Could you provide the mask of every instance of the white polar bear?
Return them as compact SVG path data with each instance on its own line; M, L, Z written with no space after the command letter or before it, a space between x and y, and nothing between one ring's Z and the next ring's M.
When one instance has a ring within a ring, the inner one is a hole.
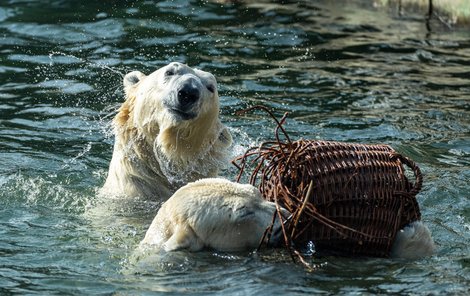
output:
M216 177L219 168L228 162L228 147L233 143L228 129L219 121L219 101L215 77L210 73L191 68L183 64L174 62L147 76L138 71L131 72L124 77L126 100L119 110L114 120L115 145L107 179L101 193L107 194L166 199L177 189L188 182L207 177Z
M161 207L153 221L140 245L141 248L154 247L170 251L185 249L192 251L199 251L207 247L221 251L237 251L256 248L259 244L267 227L271 225L276 208L275 204L264 200L256 187L249 185L244 185L221 179L203 179L182 187L168 200ZM396 258L418 258L431 255L435 250L434 242L428 229L422 222L416 221L398 232L392 248L391 255ZM273 246L282 243L283 238L281 226L277 218L270 242ZM288 211L281 209L284 217L289 215Z
M161 207L141 243L141 248L150 247L162 248L166 251L172 251L182 249L197 251L207 248L215 249L221 251L238 251L256 248L260 243L264 233L271 224L276 210L276 205L263 199L257 188L247 184L243 185L218 178L208 178L191 183L181 188L168 200ZM277 216L273 230L270 243L279 242L282 235L282 229ZM288 214L284 209L283 215Z

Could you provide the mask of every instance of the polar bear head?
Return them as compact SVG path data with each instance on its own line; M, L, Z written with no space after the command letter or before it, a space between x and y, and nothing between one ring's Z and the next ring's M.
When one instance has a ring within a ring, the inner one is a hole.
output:
M136 129L147 138L158 137L158 144L166 154L180 153L193 156L194 152L199 150L205 143L208 134L217 134L221 132L218 125L219 103L216 78L210 73L193 68L180 63L174 62L161 68L147 76L139 71L130 72L124 78L124 86L127 99L115 120L116 126Z
M210 73L192 68L181 63L173 62L148 75L136 70L124 76L124 87L126 98L114 119L114 129L116 137L115 148L108 178L106 187L148 187L148 192L155 191L153 187L162 187L162 183L172 183L173 190L190 181L205 177L215 176L219 168L228 162L228 148L233 141L228 130L219 120L219 101L216 78Z
M215 77L210 73L196 69L180 63L175 62L161 68L147 76L139 71L134 71L127 74L124 79L125 92L127 97L136 97L136 113L147 119L154 118L161 124L178 125L192 120L195 121L203 117L217 118L219 107L217 88L217 83ZM138 122L140 118L135 118Z

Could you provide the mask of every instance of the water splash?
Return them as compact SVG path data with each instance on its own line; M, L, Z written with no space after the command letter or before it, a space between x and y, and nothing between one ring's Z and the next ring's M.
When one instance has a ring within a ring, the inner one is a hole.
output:
M79 62L84 64L90 67L96 67L105 70L107 70L124 78L125 74L123 73L128 72L125 68L112 67L102 63L91 61L87 59L75 56L76 55L69 54L62 52L57 51L53 51L49 53L50 65L51 66L55 65L54 64L54 57L57 56L61 56L70 58L78 60Z
M52 173L46 176L38 176L32 177L20 172L0 178L0 189L2 192L1 203L8 204L17 204L35 206L44 206L53 209L79 213L84 211L90 197L94 192L93 188L87 190L71 189L71 181L56 174Z

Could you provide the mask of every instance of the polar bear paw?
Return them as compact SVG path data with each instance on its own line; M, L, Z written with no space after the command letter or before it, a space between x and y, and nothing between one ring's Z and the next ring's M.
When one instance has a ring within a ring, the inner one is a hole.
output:
M397 258L411 259L415 259L424 257L432 255L436 250L436 248L430 232L427 226L420 221L415 221L405 227L397 233L391 252L391 256Z

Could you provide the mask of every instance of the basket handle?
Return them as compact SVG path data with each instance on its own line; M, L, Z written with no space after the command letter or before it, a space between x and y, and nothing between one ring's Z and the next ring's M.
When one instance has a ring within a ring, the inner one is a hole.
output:
M418 194L422 187L423 181L423 177L420 169L416 163L409 158L397 153L392 154L392 158L395 158L399 160L404 164L411 168L413 172L415 177L415 181L413 186L409 192L409 194L416 196Z

